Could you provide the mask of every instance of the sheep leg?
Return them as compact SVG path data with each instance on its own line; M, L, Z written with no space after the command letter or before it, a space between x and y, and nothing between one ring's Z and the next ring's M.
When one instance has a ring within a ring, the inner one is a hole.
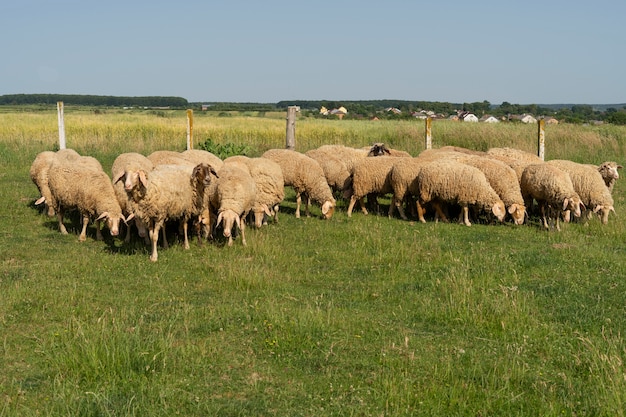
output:
M246 246L247 244L245 236L245 221L242 219L240 223L240 229L242 237L242 242L243 246Z
M355 205L357 201L358 200L361 206L363 213L367 215L368 214L363 203L363 198L358 199L354 194L350 197L350 202L348 207L347 212L348 217L351 217L352 212Z
M417 210L418 218L421 223L426 223L424 216L425 212L424 203L420 203L419 199L417 200L416 201L416 206Z
M307 198L306 202L305 211L305 215L306 217L310 217L310 213L309 208L311 203L311 199L310 196L307 195L306 198Z
M79 236L79 241L82 242L86 241L86 230L89 223L89 216L85 215L83 215L82 218L82 228L81 232Z
M149 230L150 239L152 244L152 251L150 256L150 260L155 263L158 259L157 245L160 231L163 222L156 222Z
M440 218L443 222L448 223L449 221L447 217L441 207L441 205L439 201L433 201L433 206L436 212L436 218Z
M469 220L469 208L467 205L463 205L462 207L462 211L463 221L466 226L471 226L471 224Z
M126 235L124 241L126 243L130 243L131 237L131 227L132 223L128 223L127 225L126 223Z
M166 233L166 229L165 224L162 224L162 226L160 226L162 234L163 240L163 245L164 249L168 249L169 248L169 244L167 240Z
M544 203L542 203L541 202L540 207L542 218L542 223L545 229L549 229L549 224L546 215L546 208Z
M97 220L96 223L96 240L101 241L103 240L103 237L101 231L101 227L102 225L101 220Z
M296 218L300 218L300 209L302 198L300 193L297 193L296 198Z
M67 230L64 224L63 225L64 209L60 207L59 208L57 211L57 216L59 227L60 233L66 235L64 234L68 234Z
M190 247L188 239L188 222L187 220L183 220L183 225L184 243L184 249L189 249Z

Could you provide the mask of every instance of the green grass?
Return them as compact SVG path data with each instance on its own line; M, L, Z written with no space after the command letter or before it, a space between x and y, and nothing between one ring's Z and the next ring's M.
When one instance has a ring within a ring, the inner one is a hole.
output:
M159 262L150 263L147 248L137 240L128 245L114 238L98 243L92 226L87 242L78 243L76 227L66 236L59 235L54 219L47 218L31 205L38 194L27 173L36 152L54 148L56 126L39 113L31 115L0 115L0 347L0 416L70 415L77 416L210 416L303 416L578 415L623 416L626 406L624 253L626 249L623 185L618 181L615 192L617 214L605 227L595 219L588 224L566 224L561 232L543 232L535 221L524 226L417 223L358 213L347 219L344 202L329 222L316 217L295 219L293 193L288 191L278 222L258 230L247 228L247 248L238 239L230 249L220 241L184 250L179 243L159 252ZM105 115L82 115L73 128L82 133L69 139L79 151L97 156L107 168L119 152L185 146L184 118L178 135L176 117ZM299 120L298 147L311 148L325 142L362 146L381 138L416 155L423 140L419 124ZM550 155L592 162L608 159L622 161L626 130L613 127L561 126L553 130ZM268 146L284 146L284 119L204 117L196 119L199 131L211 132L214 142L239 143L239 133L252 138L256 129L267 139L246 142L260 153ZM524 126L482 127L448 123L434 126L432 134L452 145L467 146L475 139L480 147L533 145L535 131ZM139 138L129 142L128 128Z

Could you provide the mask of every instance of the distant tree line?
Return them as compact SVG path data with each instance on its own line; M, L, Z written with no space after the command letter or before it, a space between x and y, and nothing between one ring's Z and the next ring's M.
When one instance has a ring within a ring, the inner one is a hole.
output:
M155 96L132 97L118 96L80 95L54 94L16 94L12 95L0 95L0 105L30 105L55 104L61 100L65 105L90 106L131 107L161 107L184 108L188 107L189 103L185 98L179 97Z
M0 95L0 105L50 105L61 101L65 104L81 106L136 107L166 107L183 109L188 108L206 109L223 112L234 111L255 111L259 112L286 111L288 106L299 106L303 114L309 117L325 117L318 112L323 106L329 110L344 107L348 109L347 119L369 119L375 117L382 119L409 119L414 117L414 113L423 110L446 116L452 115L459 111L469 111L481 117L487 114L506 120L510 115L530 114L536 117L553 117L563 122L574 123L586 123L597 120L615 124L626 125L626 105L622 104L615 107L604 105L597 106L585 105L566 105L562 104L540 105L533 104L527 105L513 104L506 101L499 105L492 104L488 101L459 103L423 101L395 100L365 100L351 101L317 100L300 100L280 101L276 103L226 102L197 102L191 103L181 97L148 96L138 97L52 94L16 94L12 95ZM387 111L396 108L401 112Z

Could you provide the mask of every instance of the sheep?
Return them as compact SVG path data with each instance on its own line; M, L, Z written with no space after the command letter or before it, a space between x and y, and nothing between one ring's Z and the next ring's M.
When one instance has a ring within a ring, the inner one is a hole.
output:
M126 176L131 174L140 170L147 172L151 171L154 167L153 163L144 155L134 152L119 154L114 161L111 168L111 172L113 187L124 216L128 217L131 213L127 194L124 187ZM147 237L145 227L138 218L135 218L135 224L138 230L140 237ZM130 242L131 234L130 224L127 224L125 240L126 243Z
M208 151L200 149L189 149L180 153L180 156L196 164L205 163L218 170L222 167L223 161L219 157Z
M618 170L623 168L622 166L613 161L606 161L598 166L593 166L598 170L602 176L605 183L611 193L612 193L616 180L619 179L619 174Z
M353 174L352 189L353 190L347 212L348 217L351 217L352 211L356 202L359 201L362 212L367 216L368 212L363 201L365 196L370 195L393 193L390 174L394 163L403 157L383 156L375 157L365 158L355 166ZM393 209L394 203L392 203L389 209L389 215L393 214Z
M321 205L322 216L326 219L330 219L333 215L336 203L323 171L318 162L311 158L299 152L286 149L270 149L261 156L267 158L277 163L281 168L284 180L284 185L293 187L296 194L296 218L300 218L300 210L302 195L307 195L307 200L305 208L305 214L309 217L309 207L311 199Z
M485 156L487 152L481 151L479 151L462 147L447 145L449 146L444 146L438 149L441 151L450 151L462 153L472 155Z
M603 224L607 224L609 214L611 211L615 214L613 197L608 189L602 176L598 170L588 165L582 164L567 160L549 160L546 164L552 165L568 173L573 185L574 189L580 197L585 207L593 213L598 213ZM566 221L569 220L569 212L565 217Z
M37 199L34 204L39 205L45 202L47 215L51 217L55 215L55 203L48 184L48 171L53 161L58 158L61 159L75 160L81 156L75 151L71 149L64 149L56 152L50 151L44 151L38 154L32 164L29 172L31 179L38 189L40 193L40 198Z
M199 215L202 211L206 190L210 183L210 175L206 175L207 171L215 173L213 168L205 164L200 164L192 168L185 165L157 165L151 172L140 169L126 175L124 185L127 192L132 213L131 217L139 218L148 229L152 247L150 258L151 262L156 262L158 258L157 246L160 229L164 226L165 220L180 219L182 223L184 236L184 248L189 249L187 229L188 229L188 220L194 215Z
M393 205L397 209L402 219L407 220L402 204L408 195L418 196L419 190L417 183L417 177L422 166L432 160L416 156L415 158L399 158L393 165L390 174L390 180L393 191L392 205L389 212L389 217L393 216Z
M223 222L223 236L228 238L228 246L232 246L233 242L232 230L235 225L241 231L242 239L242 244L246 246L245 229L245 218L252 209L255 202L257 192L255 183L251 175L246 170L242 169L233 163L225 163L218 173L219 177L211 184L204 202L204 207L209 208L208 213L217 213L217 218L215 227L217 227ZM210 224L214 223L211 218Z
M488 149L487 154L491 155L495 155L512 159L535 163L540 163L544 161L538 156L532 153L513 148L506 147L500 148L495 147Z
M154 166L163 165L179 165L194 168L198 163L194 162L190 157L187 158L183 157L181 153L174 151L164 150L160 150L152 153L146 157L152 162Z
M305 155L315 159L320 165L324 173L327 182L333 191L337 192L345 199L349 199L351 194L352 176L347 164L341 159L329 148L325 149L317 148L305 152Z
M105 219L111 235L117 237L119 230L119 221L124 219L110 179L105 172L93 164L93 158L81 157L75 160L58 158L53 161L48 171L48 183L55 202L55 210L57 214L59 229L62 234L68 234L63 222L63 217L66 209L77 208L82 216L82 228L79 238L81 242L86 240L86 229L91 217L95 217L96 223L96 240L102 240L100 225L101 220Z
M343 162L350 173L353 171L355 165L364 158L366 158L371 147L364 149L359 149L341 145L334 144L332 145L323 145L317 148L317 151L323 152L325 154L332 155Z
M417 179L419 189L418 206L418 213L420 222L425 223L423 205L432 202L437 212L438 216L447 221L446 217L440 207L441 202L459 204L463 210L459 219L463 219L464 225L471 226L469 219L469 205L474 205L495 215L498 220L502 222L506 213L504 203L489 184L484 174L477 168L454 161L441 159L427 163L420 169Z
M526 209L522 195L517 174L511 167L500 161L476 155L467 155L467 157L460 159L460 162L477 168L481 170L492 187L500 197L504 203L508 214L512 217L514 224L518 225L523 224L525 219Z
M384 156L405 157L411 157L411 155L407 152L399 150L389 148L383 143L378 142L373 144L369 149L367 156L369 157L376 156Z
M556 226L556 229L560 231L558 210L564 212L568 210L572 211L576 217L580 217L581 211L584 206L579 195L575 191L569 175L562 170L552 165L543 162L541 163L528 165L523 171L520 182L520 186L526 207L530 207L533 199L537 201L541 210L543 228L549 229L548 219L553 220Z
M284 200L284 180L281 168L278 164L271 160L266 158L251 158L244 156L235 156L224 159L224 163L231 163L234 161L239 161L245 165L254 181L256 186L256 196L254 205L252 211L255 220L254 223L257 228L261 227L263 223L264 215L273 216L276 223L278 219L279 204Z

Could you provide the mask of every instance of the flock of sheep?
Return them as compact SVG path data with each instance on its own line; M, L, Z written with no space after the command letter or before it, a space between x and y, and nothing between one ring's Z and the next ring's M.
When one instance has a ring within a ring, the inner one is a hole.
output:
M252 217L254 225L259 229L272 217L277 221L279 207L284 198L284 186L291 186L296 194L296 217L299 217L303 197L307 217L311 201L320 205L323 218L331 218L336 206L336 197L348 200L347 216L351 216L356 203L366 215L368 207L377 207L377 196L392 194L389 216L397 209L401 218L406 219L405 204L423 223L429 210L437 220L448 221L449 215L460 208L459 221L471 226L470 218L483 215L503 221L508 217L516 224L524 223L536 201L543 227L560 229L559 220L570 221L570 215L586 218L596 212L605 225L614 207L612 189L622 167L614 162L605 162L599 166L582 164L564 160L543 161L533 154L510 148L493 148L486 152L454 147L426 150L416 157L378 143L366 148L353 148L341 145L325 145L305 153L284 149L270 149L260 157L233 156L223 160L204 150L158 151L146 156L136 153L122 153L113 162L110 178L96 158L81 155L70 149L40 152L31 165L30 176L42 195L34 204L45 203L47 215L57 217L60 233L68 234L62 218L67 210L76 209L81 213L82 227L79 240L84 241L89 220L96 219L96 239L102 239L100 223L104 220L112 236L118 236L121 221L127 224L125 242L130 241L132 224L151 247L150 261L156 261L159 236L163 236L163 246L168 247L164 226L167 221L177 221L184 237L185 248L189 248L188 227L191 223L199 239L208 239L219 226L230 247L237 228L244 246L246 218Z

